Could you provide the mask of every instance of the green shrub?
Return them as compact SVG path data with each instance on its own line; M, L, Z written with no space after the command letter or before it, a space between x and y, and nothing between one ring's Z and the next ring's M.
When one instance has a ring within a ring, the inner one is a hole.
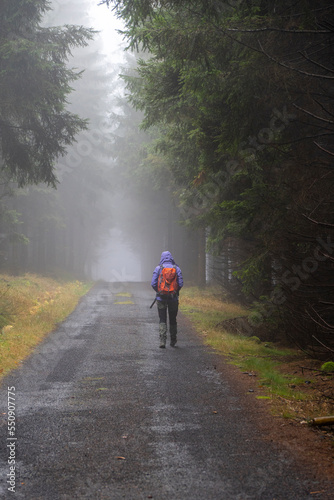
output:
M322 371L327 373L334 372L334 362L332 361L331 361L324 363L321 367L321 369Z

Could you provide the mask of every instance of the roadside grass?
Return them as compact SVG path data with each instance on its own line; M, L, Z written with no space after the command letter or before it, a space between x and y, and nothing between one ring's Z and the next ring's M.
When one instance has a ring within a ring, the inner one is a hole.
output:
M22 276L2 275L0 277L0 379L16 366L32 352L33 348L49 333L74 310L80 298L91 288L92 284L75 281L70 282L58 281L50 278L29 274Z
M299 369L298 364L306 365L305 354L296 349L286 348L271 342L262 342L256 337L249 337L229 332L222 327L222 322L235 318L248 317L248 310L237 304L229 302L222 297L218 289L212 288L200 289L196 287L183 287L180 302L180 310L187 315L206 343L225 356L229 363L236 365L241 371L256 376L258 387L256 394L257 398L270 400L272 412L287 418L309 418L328 413L328 406L326 400L323 404L315 402L318 396L310 387L304 384L316 383L315 378L305 378L303 370ZM312 377L312 369L307 373L307 377Z

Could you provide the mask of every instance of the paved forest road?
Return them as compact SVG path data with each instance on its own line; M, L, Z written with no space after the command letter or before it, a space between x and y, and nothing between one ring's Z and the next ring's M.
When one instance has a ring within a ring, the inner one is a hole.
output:
M161 500L296 499L325 498L315 492L323 487L316 482L308 482L308 474L302 475L287 453L280 452L269 442L262 439L259 431L250 424L240 399L214 367L216 355L185 327L179 337L178 348L158 349L157 309L148 309L154 295L147 284L101 284L96 286L81 302L74 313L39 347L31 358L5 380L1 389L1 469L0 497L20 499L152 499ZM9 440L6 422L7 386L14 387L17 419L16 441ZM16 493L8 492L7 476L9 472L8 457L11 451L17 461L15 473ZM132 297L116 295L128 291Z

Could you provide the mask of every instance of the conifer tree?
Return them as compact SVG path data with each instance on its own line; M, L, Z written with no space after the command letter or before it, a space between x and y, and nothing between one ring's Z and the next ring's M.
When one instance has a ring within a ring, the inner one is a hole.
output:
M67 110L67 97L71 90L71 83L81 77L78 72L67 67L67 61L73 47L85 46L92 37L92 30L78 26L52 27L46 28L41 25L42 16L50 9L48 0L2 0L0 15L0 90L1 94L0 107L0 164L2 173L20 186L42 182L55 186L57 181L54 169L55 160L65 153L66 147L73 142L77 133L86 127L86 121Z

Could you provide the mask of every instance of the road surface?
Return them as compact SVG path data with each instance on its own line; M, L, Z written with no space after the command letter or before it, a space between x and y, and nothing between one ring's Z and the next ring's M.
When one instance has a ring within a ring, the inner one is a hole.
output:
M4 380L1 390L1 440L0 497L33 500L114 499L199 500L298 499L327 498L326 493L315 493L324 487L300 469L290 456L263 438L244 410L241 398L215 367L216 354L202 343L184 324L180 316L181 329L177 348L159 349L157 311L149 308L154 296L148 284L122 284L100 283L91 290L65 322L43 342L22 366ZM10 436L7 421L8 387L10 395L12 432Z

